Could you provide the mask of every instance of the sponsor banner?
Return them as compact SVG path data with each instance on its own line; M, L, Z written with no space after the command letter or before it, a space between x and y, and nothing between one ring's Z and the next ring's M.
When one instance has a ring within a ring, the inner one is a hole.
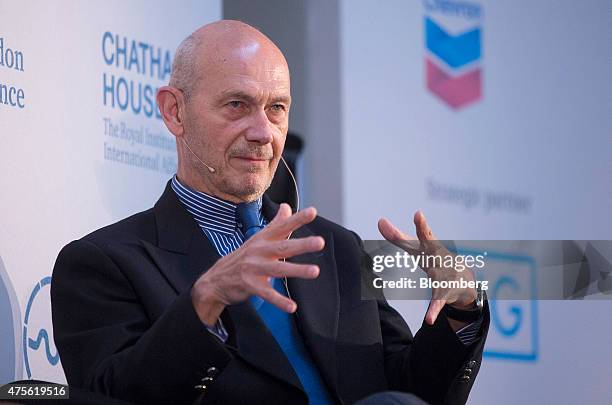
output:
M60 359L53 340L49 294L53 264L62 246L98 228L153 205L176 169L175 141L163 124L155 100L156 88L168 83L174 52L180 41L198 27L221 17L221 0L181 0L170 4L164 1L125 1L86 2L71 0L15 2L0 0L0 112L2 124L3 156L0 160L2 200L0 254L4 263L0 288L0 364L0 383L23 378L65 383Z
M372 2L367 0L341 1L340 48L342 53L341 80L343 224L367 240L381 239L376 223L384 216L407 234L415 236L414 213L421 209L436 237L453 240L464 249L482 250L486 245L461 246L460 241L512 241L488 249L487 263L499 270L488 293L526 295L531 288L534 264L537 290L554 286L539 279L543 262L563 269L553 278L557 299L490 300L492 317L483 366L470 396L470 403L584 403L605 403L612 390L605 377L612 374L612 366L601 359L611 358L609 315L612 303L607 297L609 278L597 273L598 263L612 260L596 242L612 240L611 192L612 155L609 72L612 68L608 50L612 17L608 0L594 0L587 3L564 1L514 2L487 0L437 0ZM422 299L399 299L391 301L414 330L421 324L429 301L425 291ZM550 241L549 246L567 256L559 260L540 254L527 240ZM572 383L560 388L557 381L566 381L571 373ZM503 269L512 270L511 277L503 277Z

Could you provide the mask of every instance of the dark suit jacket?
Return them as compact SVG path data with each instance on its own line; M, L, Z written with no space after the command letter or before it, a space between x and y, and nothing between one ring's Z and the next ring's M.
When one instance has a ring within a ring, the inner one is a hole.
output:
M169 185L153 208L99 230L64 247L54 267L51 296L55 340L69 384L137 403L188 404L199 398L205 403L244 404L307 404L307 398L295 373L274 338L248 302L227 307L221 315L231 338L224 344L207 330L198 317L191 303L190 290L194 281L220 257L190 215L183 207ZM291 261L318 264L322 271L316 280L289 279L289 290L298 304L297 324L324 380L335 399L344 403L351 403L369 394L389 389L409 391L432 403L464 403L479 368L489 319L486 309L481 338L469 346L462 345L442 314L434 326L423 325L414 338L400 315L383 300L361 300L360 265L366 256L357 235L319 216L311 223L293 233L294 238L316 234L324 237L326 242L324 252L300 256ZM195 388L211 366L220 371L203 394ZM270 220L279 206L264 198L264 215ZM468 379L464 378L466 368L472 370Z

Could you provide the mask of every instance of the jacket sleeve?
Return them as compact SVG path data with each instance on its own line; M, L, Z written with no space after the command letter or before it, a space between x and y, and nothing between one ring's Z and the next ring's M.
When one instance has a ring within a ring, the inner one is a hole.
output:
M377 300L383 345L385 372L389 389L410 392L433 404L464 404L467 400L468 396L480 367L485 342L489 326L489 309L486 300L482 316L480 329L475 340L469 345L463 344L450 326L444 314L441 312L433 326L424 322L414 337L409 327L399 313L389 305L379 290L373 298ZM363 249L363 241L355 234L363 254L362 263L365 263L366 269L371 269L371 258ZM372 274L362 274L363 282L371 284Z
M489 311L486 303L483 313L483 320L479 337L469 345L463 345L443 314L439 315L433 326L424 323L412 339L408 327L398 313L385 302L379 302L379 309L385 357L385 370L390 389L412 392L432 404L464 404L472 387L481 363L484 344L489 324Z
M129 281L108 255L93 242L82 240L70 243L60 252L54 268L51 289L52 313L55 340L69 384L136 403L190 403L201 393L194 388L206 374L209 367L223 368L233 358L230 350L207 330L200 321L192 305L189 289L178 296L159 318L151 320Z

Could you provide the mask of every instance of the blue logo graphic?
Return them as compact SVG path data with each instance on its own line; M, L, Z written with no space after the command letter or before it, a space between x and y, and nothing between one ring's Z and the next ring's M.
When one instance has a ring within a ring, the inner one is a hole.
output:
M425 17L425 28L426 46L428 50L453 68L458 68L481 58L481 32L480 28L476 28L461 34L454 36L449 34L429 17Z
M21 317L19 311L19 305L7 273L6 273L2 259L0 257L0 385L17 380L21 379L22 371L22 364L21 351L19 346L20 342L20 334L19 321Z
M425 57L425 78L427 89L455 111L482 99L482 74L481 51L482 31L481 27L482 9L480 5L473 3L436 0L425 0L424 4L427 13L424 17ZM456 25L457 22L463 31L451 33L448 27ZM440 24L442 20L446 29Z
M514 306L509 307L509 313L512 314L512 320L510 324L504 324L498 316L493 317L494 327L504 336L510 337L516 334L518 331L522 322L522 311L520 307ZM502 288L509 287L513 293L518 293L520 289L515 279L507 276L502 276L493 287L491 294L494 297L498 297ZM496 301L491 301L491 308L494 314L497 314L497 308Z
M51 277L46 277L37 283L30 295L26 309L23 331L23 345L25 365L28 379L32 379L32 375L30 361L28 354L29 350L36 352L43 346L44 352L47 362L52 366L56 366L59 361L59 355L53 344L48 332L44 327L32 328L31 317L34 304L37 297L40 297L40 293L43 288L50 286L51 281ZM35 335L34 340L28 333L29 325L31 330Z
M487 292L491 314L491 324L484 353L484 357L515 361L534 362L538 360L538 323L536 295L537 291L537 280L536 265L533 257L487 251L487 268L492 271L483 275L489 282L489 288ZM479 251L457 249L462 254L483 254ZM507 297L529 297L532 299L507 299Z

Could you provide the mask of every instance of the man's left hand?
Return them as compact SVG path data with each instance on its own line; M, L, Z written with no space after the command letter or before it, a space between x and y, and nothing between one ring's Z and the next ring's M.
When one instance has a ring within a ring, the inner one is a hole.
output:
M385 239L409 253L413 255L419 255L423 253L427 255L444 257L452 254L434 235L421 211L417 211L414 216L414 222L418 239L403 232L388 220L383 218L378 221L378 229ZM425 320L428 324L433 325L444 305L448 304L459 309L468 309L472 308L477 297L476 289L470 288L432 288L432 297L425 316ZM453 268L428 267L422 267L432 281L457 280L474 281L475 277L470 269L459 271ZM467 324L449 319L451 326L455 331Z

